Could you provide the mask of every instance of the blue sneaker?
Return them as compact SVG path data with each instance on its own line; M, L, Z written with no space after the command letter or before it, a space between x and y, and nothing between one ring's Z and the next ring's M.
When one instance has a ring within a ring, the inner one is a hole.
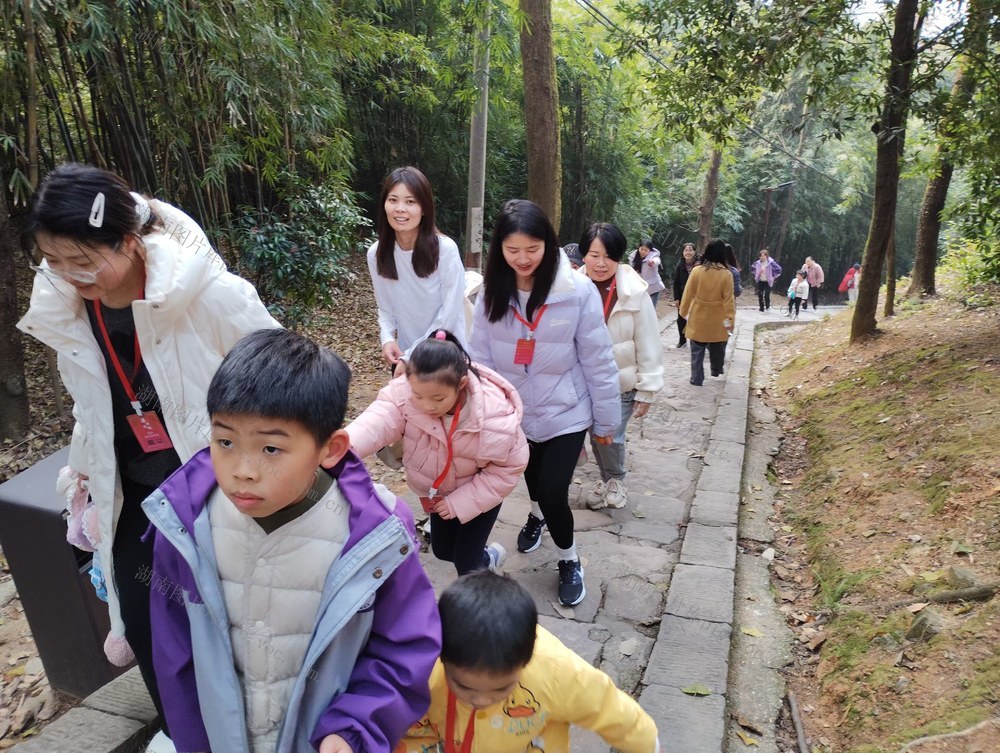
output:
M501 571L507 555L505 548L500 544L496 542L490 544L484 549L488 562L487 568L492 572L497 573Z
M581 562L577 560L562 560L558 561L559 575L559 583L558 590L560 603L565 606L574 606L580 603L585 598L586 592L583 578L584 572Z
M537 517L533 514L529 512L527 521L518 534L517 543L518 552L527 553L534 551L539 547L541 538L542 532L546 525L544 520Z

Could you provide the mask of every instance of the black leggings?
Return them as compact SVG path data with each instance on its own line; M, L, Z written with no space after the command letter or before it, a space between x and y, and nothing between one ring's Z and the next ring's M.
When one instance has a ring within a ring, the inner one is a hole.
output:
M444 519L435 513L431 515L431 546L433 553L438 559L453 563L459 576L486 568L488 564L484 550L489 536L499 514L501 505L497 506L481 514L464 524L456 518Z
M125 626L125 636L136 658L136 662L165 730L166 725L153 667L150 608L150 588L153 560L153 536L145 542L140 540L150 524L140 504L155 489L123 479L124 502L115 533L112 551L114 560L114 585L118 595L121 616Z
M574 520L568 501L568 491L586 434L586 430L558 436L542 442L529 441L529 460L524 475L530 498L539 505L554 543L559 549L569 549L574 543Z
M756 280L756 290L759 302L760 310L763 311L770 308L770 301L771 287L766 280Z
M789 299L788 304L788 313L791 314L794 303L795 313L797 316L800 311L800 307L802 302L801 298L797 297L793 299Z

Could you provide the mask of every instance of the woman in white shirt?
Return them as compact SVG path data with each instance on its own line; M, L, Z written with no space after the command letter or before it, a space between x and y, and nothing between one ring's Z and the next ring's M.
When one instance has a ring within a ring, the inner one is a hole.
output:
M454 241L439 232L435 224L433 194L428 180L418 168L407 166L395 169L384 179L377 222L378 239L368 250L367 259L377 305L383 357L395 373L414 346L440 329L451 331L465 344L465 272L460 252Z

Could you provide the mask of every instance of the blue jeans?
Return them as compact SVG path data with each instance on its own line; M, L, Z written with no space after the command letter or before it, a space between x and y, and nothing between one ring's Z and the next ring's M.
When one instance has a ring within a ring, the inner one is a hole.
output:
M607 481L613 478L622 479L626 476L625 467L626 452L625 437L627 425L633 413L635 405L635 390L620 395L621 407L621 420L614 432L611 444L602 445L595 442L591 429L591 445L600 473L602 481Z
M657 293L651 293L650 296L654 309L655 309L657 304L660 293L660 291L655 292Z

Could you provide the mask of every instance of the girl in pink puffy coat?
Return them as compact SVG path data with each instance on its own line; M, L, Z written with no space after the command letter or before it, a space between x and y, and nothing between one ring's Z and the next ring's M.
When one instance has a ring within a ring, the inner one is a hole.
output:
M516 390L507 380L484 366L474 364L452 333L441 330L416 346L405 365L405 375L395 378L379 392L375 402L347 427L353 450L362 458L402 438L404 467L409 488L420 497L424 510L431 515L431 548L436 558L453 563L459 575L485 568L498 570L507 554L499 543L486 544L504 498L514 489L529 460L528 443L520 426L523 408Z

